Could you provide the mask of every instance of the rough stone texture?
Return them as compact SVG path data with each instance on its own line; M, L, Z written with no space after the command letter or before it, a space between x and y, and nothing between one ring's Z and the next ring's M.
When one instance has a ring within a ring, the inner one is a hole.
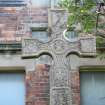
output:
M29 40L31 39L26 39L26 43L23 42L23 54L27 54L25 56L28 54L32 55L31 56L35 55L38 56L42 53L50 53L54 60L54 62L51 67L50 76L51 76L50 83L50 104L53 105L62 105L60 104L66 105L70 105L71 103L71 90L68 84L68 79L69 77L68 72L68 68L66 66L66 62L65 57L67 54L65 56L65 54L69 49L69 47L66 42L62 37L62 35L61 35L66 28L67 17L66 13L67 14L64 10L51 10L51 15L50 19L53 15L52 28L52 41L49 42L44 44L41 42L35 39ZM56 18L54 21L55 16ZM56 31L59 30L59 32Z
M72 102L74 98L78 98L77 101L78 103L79 101L79 93L73 91L74 87L72 88L71 86L71 83L69 85L69 80L71 81L71 71L69 76L69 68L67 65L66 56L70 53L75 52L81 55L95 55L96 51L95 47L95 40L93 37L87 38L82 38L77 41L73 43L70 42L66 40L63 34L65 29L66 29L67 16L67 12L65 10L59 9L49 10L49 27L51 28L52 32L51 37L51 41L50 41L46 43L40 42L39 40L35 39L24 39L22 44L23 46L23 58L32 57L37 57L41 55L42 54L47 53L51 55L53 59L53 64L51 65L50 74L50 105L71 105L76 103L74 102ZM76 87L75 91L78 88ZM72 85L72 86L75 86L76 85ZM86 46L88 47L85 47Z
M90 38L86 37L88 38L83 37L85 38L81 38L80 42L81 44L81 51L84 53L90 53L88 52L95 53L96 51L96 46L95 48L96 44L96 41L94 37L92 38L94 39Z
M50 104L51 105L71 105L70 102L71 104L70 100L71 102L70 97L71 97L70 94L71 93L69 88L64 88L66 87L62 88L63 87L60 88L56 88L52 89L50 93L51 97L50 101L51 99Z

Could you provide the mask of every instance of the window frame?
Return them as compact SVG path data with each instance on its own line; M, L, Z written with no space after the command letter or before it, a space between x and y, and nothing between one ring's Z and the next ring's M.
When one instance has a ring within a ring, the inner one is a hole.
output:
M16 7L25 6L26 5L26 1L25 3L26 0L0 0L0 7Z

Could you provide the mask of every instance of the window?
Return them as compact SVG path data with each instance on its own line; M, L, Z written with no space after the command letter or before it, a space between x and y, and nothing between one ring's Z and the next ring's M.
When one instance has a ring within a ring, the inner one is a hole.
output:
M53 7L57 7L59 2L61 1L59 0L51 0L51 6Z
M0 0L0 7L12 7L21 6L25 5L25 0Z
M86 70L84 73L84 71L80 73L80 83L81 83L80 85L81 89L80 87L81 91L81 105L104 105L105 103L105 73L103 70L101 73L100 69L101 70L100 68L99 71L92 71L88 72L90 71L86 72Z
M24 73L0 73L0 104L3 105L25 105L25 79L24 81L25 76Z
M77 37L77 33L73 31L68 31L67 34L67 38L69 39L73 39Z
M77 40L78 38L78 36L76 32L74 31L67 31L65 34L65 38L70 41L72 42Z
M38 29L40 30L36 30L32 31L32 38L38 39L39 40L43 42L48 42L50 39L48 32L45 30L44 29L42 30Z
M11 43L7 42L9 43L0 43L0 51L6 51L4 50L8 51L6 50L13 51L21 51L22 45L21 47L21 43Z
M52 0L31 0L32 4L32 6L37 7L50 7L51 3L50 1Z

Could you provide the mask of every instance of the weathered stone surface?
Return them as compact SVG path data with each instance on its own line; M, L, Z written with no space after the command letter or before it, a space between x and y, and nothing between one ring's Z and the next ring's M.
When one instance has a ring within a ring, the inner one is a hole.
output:
M72 105L71 102L71 98L70 100L71 95L70 97L71 93L69 88L55 88L51 90L51 95L50 99L51 97L50 105Z
M59 87L63 87L64 85L64 87L67 86L68 86L68 75L69 77L67 68L61 67L56 68L58 67L54 68L55 69L51 71L52 73L51 74L52 80L50 81L52 81L51 85L54 86Z
M69 83L69 79L70 77L69 72L69 68L67 65L66 56L70 53L75 52L81 55L85 53L87 54L86 50L87 51L89 52L87 53L91 55L91 53L94 55L96 51L95 48L95 39L93 38L88 38L84 39L87 42L84 44L83 38L78 40L77 41L72 43L65 39L63 33L66 28L67 22L67 12L64 10L59 9L57 10L50 10L49 21L49 26L51 29L52 30L51 39L49 42L45 43L38 41L40 40L34 39L24 39L23 42L23 58L32 57L37 57L41 55L46 53L51 55L53 59L53 64L51 65L50 74L51 77L50 82L50 105L72 105L71 96L72 98L71 91L71 87ZM83 46L86 45L86 43L87 45L87 47ZM87 44L88 42L89 42L91 43L89 44ZM89 45L92 44L92 47Z
M86 37L88 38L83 37L85 38L81 38L80 42L81 44L81 52L86 53L96 53L96 42L94 37L88 37L90 38Z

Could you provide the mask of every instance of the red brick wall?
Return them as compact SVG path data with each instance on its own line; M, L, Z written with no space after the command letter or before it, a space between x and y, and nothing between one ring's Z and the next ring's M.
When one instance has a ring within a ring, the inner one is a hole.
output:
M50 97L49 92L50 94L50 89L49 74L50 66L48 65L42 64L38 64L36 67L35 71L32 71L27 74L26 79L26 105L49 105ZM75 105L80 105L80 84L79 75L79 71L71 71L70 80L69 78L70 82L71 89L72 91L71 90L72 95L72 104Z
M16 40L17 41L21 41L21 37L26 36L31 36L31 34L28 28L28 30L27 30L25 34L21 34L20 30L21 31L23 31L24 24L28 24L33 23L33 24L38 23L43 23L47 24L48 22L48 9L44 8L45 9L39 8L31 8L32 10L30 11L31 17L30 19L29 15L30 17L29 12L27 8L24 8L19 10L15 8L9 7L11 8L6 7L2 7L4 8L0 8L0 41L12 41ZM18 34L16 34L17 29L20 33Z
M38 64L36 67L35 71L29 72L26 77L26 105L49 105L49 91L50 87L49 80L49 72L50 66L45 64Z
M79 71L71 71L70 80L72 93L72 104L75 105L80 105L80 82L79 75Z

